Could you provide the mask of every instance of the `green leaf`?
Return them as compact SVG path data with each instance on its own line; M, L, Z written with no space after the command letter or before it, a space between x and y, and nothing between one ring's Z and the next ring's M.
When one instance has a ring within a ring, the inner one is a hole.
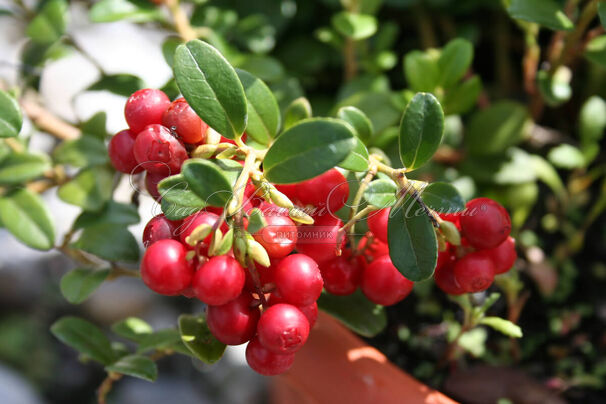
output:
M421 194L421 198L428 207L440 213L452 213L461 211L465 209L465 203L463 198L455 187L449 184L441 182L434 182L424 188L423 192Z
M148 323L143 320L136 317L129 317L125 319L112 325L111 330L116 334L122 337L133 341L138 343L148 335L153 333L153 329Z
M564 184L557 171L549 162L542 157L537 155L531 155L531 159L533 171L536 173L537 178L547 184L560 199L566 199L566 192Z
M318 300L318 308L328 313L340 321L351 330L365 337L374 337L384 330L387 325L387 317L384 307L370 302L359 290L353 294L346 296L338 296L326 293L323 293Z
M212 364L218 361L222 356L225 350L226 345L218 341L209 330L205 320L202 316L186 315L179 316L179 328L182 340L185 345L192 353L195 357L208 364Z
M138 262L139 257L139 247L137 242L132 234L125 226L115 224L105 223L87 227L83 230L80 238L72 245L75 247L106 260L111 261Z
M97 270L85 269L75 269L65 274L61 279L60 286L61 293L69 303L76 304L81 303L87 299L105 280L109 274L110 270L108 269Z
M162 197L162 202L166 201L169 205L173 205L176 207L190 208L198 210L206 206L206 203L195 194L191 189L185 178L182 174L178 174L166 178L158 184L158 191Z
M195 208L184 206L174 203L168 201L163 198L160 203L162 211L168 220L181 220L187 217L200 210L200 208Z
M568 144L560 144L550 150L547 156L548 160L558 168L568 169L572 169L585 167L587 163L583 154L578 148Z
M102 139L105 139L108 135L106 128L107 114L103 111L98 112L86 121L81 124L81 130L84 136L89 135Z
M486 154L501 154L505 149L518 143L522 140L524 127L529 119L528 112L525 106L516 102L508 101L499 101L473 115L467 131L464 138L466 145L470 153L479 155Z
M296 183L317 176L341 163L356 146L356 139L350 126L339 120L327 118L316 118L302 121L287 130L279 137L268 151L265 158L263 167L266 178L270 181L279 184Z
M135 92L145 87L143 80L136 76L128 74L117 74L113 75L105 75L88 87L85 91L108 91L115 94L128 97Z
M21 111L15 98L5 91L0 90L0 138L16 137L19 133L21 129L23 120Z
M81 171L75 178L61 186L58 191L58 195L64 202L78 206L85 210L92 211L99 211L111 197L112 193L113 175L105 166L96 166Z
M606 3L602 1L599 1L598 4L598 13L601 23L604 28L606 28Z
M603 68L606 68L606 35L602 35L592 39L587 45L585 49L585 57L589 60L599 65Z
M276 100L273 94L263 81L243 70L237 69L237 73L243 86L246 95L247 101L248 120L246 128L246 133L256 141L266 146L277 135L280 124L280 111Z
M332 21L333 27L341 34L354 40L361 40L370 37L376 33L377 29L377 21L375 17L371 15L348 13L350 12L343 11L333 16Z
M399 147L401 160L408 171L418 168L428 161L434 154L441 142L444 130L444 115L441 107L437 99L432 95L428 93L418 93L413 98L408 105L404 113L400 126Z
M196 159L190 159L183 164L182 169L182 174L194 193L202 199L208 205L220 207L224 207L232 196L232 185L226 177L217 166L208 160L195 158Z
M162 19L162 9L152 2L147 0L101 0L93 5L89 12L89 17L91 21L96 23L111 22L127 19L134 22L148 22Z
M68 14L68 3L64 0L51 0L46 2L40 11L29 24L25 32L34 42L42 44L50 44L60 39L65 32L67 26Z
M94 360L106 365L111 364L116 359L109 340L103 332L98 327L87 321L76 317L66 316L56 321L50 328L52 334L62 342Z
M591 144L595 142L599 142L603 137L606 126L606 103L600 96L591 96L582 106L579 117L579 129L581 141L583 145Z
M502 318L489 316L490 317L485 317L480 320L480 324L486 325L498 331L507 336L514 338L521 338L523 335L521 328L517 325L512 322Z
M247 229L250 234L255 234L260 230L268 225L261 210L257 208L253 208L250 213L248 220L248 225Z
M84 167L92 165L102 165L109 161L106 146L102 139L90 136L83 136L77 139L65 141L58 146L53 152L53 157L57 163L71 165L75 167Z
M144 353L153 350L171 349L175 344L180 343L181 337L178 330L168 328L170 329L163 329L149 334L141 335L141 337L138 341L139 345L137 349L138 354Z
M312 117L312 108L307 98L303 97L299 97L291 102L291 103L286 110L284 116L284 130L286 130L293 126L300 121Z
M372 123L370 120L362 111L355 107L351 106L347 106L339 109L337 113L337 117L345 121L351 125L355 130L355 134L365 143L369 141L372 136L373 132L373 128Z
M50 162L46 155L40 154L12 153L0 162L0 185L11 185L20 184L39 177L46 171L51 168Z
M184 43L180 37L169 37L162 43L162 53L164 58L168 65L172 68L174 65L174 57L177 47Z
M366 93L358 93L346 99L339 103L338 107L345 106L355 106L364 112L372 122L375 132L379 134L389 127L398 123L401 118L402 112L402 107L396 101L396 97L391 93L364 92Z
M364 193L365 200L370 204L380 208L384 208L392 206L396 203L398 188L396 184L392 180L384 179L378 179L371 182L370 183Z
M464 114L474 107L481 92L483 87L482 82L479 76L475 75L469 79L450 88L446 93L443 102L444 111L446 115Z
M457 83L465 74L471 65L474 53L473 45L468 41L460 37L449 42L441 51L438 63L440 74L439 84L444 87L449 87Z
M8 194L0 198L0 220L6 228L19 240L30 247L41 250L48 250L54 247L55 235L54 227L51 215L43 200L36 194L26 189L19 189Z
M110 365L105 367L106 371L110 372L114 372L146 380L152 382L157 379L157 367L153 360L145 356L137 355L127 355Z
M556 107L564 103L570 99L572 95L572 91L570 83L572 76L570 69L562 65L552 76L548 72L544 70L539 71L537 75L537 83L540 91L547 104L552 107Z
M512 18L535 23L554 30L571 30L574 25L560 7L556 0L512 0L508 8L508 12Z
M131 204L125 204L110 200L103 208L103 209L97 212L83 212L78 216L73 225L73 229L78 229L99 224L107 223L112 224L130 225L139 223L140 219L137 208Z
M410 89L416 92L430 92L434 91L440 81L440 70L438 64L438 59L436 54L415 50L406 54L404 58L404 73Z
M247 103L244 89L234 69L224 57L213 46L198 40L193 40L176 48L174 69L176 81L178 86L188 103L207 124L225 137L232 139L244 132L247 122Z
M344 169L352 171L361 172L367 171L369 167L369 153L367 149L362 140L356 137L356 144L354 148L346 158L345 160L341 162L338 166Z
M394 266L408 279L415 282L429 278L433 273L437 260L437 238L431 221L418 202L411 197L407 197L402 205L392 208L388 222L388 241L390 256Z

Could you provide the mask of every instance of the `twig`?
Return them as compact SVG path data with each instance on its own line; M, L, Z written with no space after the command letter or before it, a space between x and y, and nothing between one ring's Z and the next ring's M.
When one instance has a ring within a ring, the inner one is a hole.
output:
M21 101L21 107L30 120L40 129L61 140L71 140L79 138L81 133L79 129L57 117L38 103L32 99L32 96L26 96Z
M170 12L172 16L175 25L175 29L184 41L189 41L197 38L198 36L196 31L192 27L186 14L182 8L181 8L179 0L164 0L164 1Z

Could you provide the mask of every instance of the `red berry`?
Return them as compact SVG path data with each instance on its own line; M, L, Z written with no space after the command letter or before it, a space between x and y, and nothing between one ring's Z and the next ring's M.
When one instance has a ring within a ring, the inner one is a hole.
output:
M186 240L189 235L200 225L205 224L212 226L219 220L219 216L213 213L205 211L200 211L184 219L182 225L179 229L180 233L180 241L190 248L194 248L187 244ZM202 241L208 245L210 243L212 236L212 232ZM224 230L223 226L221 230Z
M284 184L282 185L275 185L276 189L280 192L287 196L294 204L298 201L298 184Z
M344 225L340 219L333 217L329 214L325 215L314 217L314 224L299 226L298 238L296 247L297 251L314 259L316 262L321 263L332 259L336 257L337 242L338 230ZM346 242L345 237L343 237L341 247Z
M265 217L274 216L281 216L289 218L289 213L288 209L280 207L274 204L265 201L261 201L258 205L259 210L263 213Z
M178 229L181 223L177 221L172 221L167 219L163 213L152 218L147 224L143 232L143 244L146 248L157 241L167 239L179 240Z
M453 271L456 281L464 291L471 293L479 292L485 290L490 287L494 279L495 273L495 269L491 259L487 255L482 252L472 252L461 258L455 263Z
M194 144L203 143L206 137L206 132L208 129L208 125L200 119L184 98L180 98L172 102L163 115L162 124L168 128L175 131L182 140L186 143Z
M381 256L389 254L389 248L387 244L378 240L379 239L374 238L371 244L367 248L366 244L368 243L368 237L364 235L360 240L358 244L358 251L362 253L365 257L369 258L369 261L372 261Z
M146 172L145 179L145 183L146 189L150 196L160 203L161 195L158 189L158 183L168 176L164 173L154 173Z
M445 251L439 252L438 257L438 262L434 274L434 279L437 286L445 293L453 295L459 295L465 293L465 290L459 285L454 276L453 268L456 262L456 256L450 247Z
M243 269L235 259L226 255L211 257L207 262L200 267L196 273L193 280L192 285L196 294L197 298L209 305L222 305L231 301L238 297L241 293L243 289L245 281L245 274Z
M495 201L488 198L479 198L471 200L467 203L465 212L461 215L460 220L462 234L469 242L474 247L480 249L488 249L496 247L508 238L511 230L511 221L508 213L500 204Z
M259 342L258 338L253 338L248 344L246 348L246 359L249 366L256 372L266 376L271 376L283 373L291 367L295 358L295 354L286 354L282 355L273 353L268 350Z
M507 239L498 246L492 249L481 251L484 253L491 259L495 267L495 274L501 274L509 271L513 266L517 258L517 255L515 247L515 241L512 237L508 237Z
M151 289L159 294L168 295L177 295L191 285L194 274L193 265L186 259L187 249L176 240L166 240L161 240L151 245L146 251L143 257L141 265L141 274L143 282Z
M243 293L237 298L223 305L217 306L209 306L207 312L207 320L208 326L212 334L221 342L228 345L239 345L248 341L254 336L260 315L259 307L251 307L252 297L249 293Z
M335 168L333 168L318 176L297 184L297 195L300 202L305 205L313 205L317 207L326 207L329 213L334 214L345 205L349 196L349 185L345 177Z
M355 292L359 284L362 268L357 260L345 256L341 256L320 265L320 269L324 283L324 287L327 292L336 295L349 295Z
M317 263L311 258L303 254L293 254L283 259L278 266L274 274L274 279L278 293L289 303L298 306L305 306L311 304L317 300L321 294L323 286L323 281Z
M304 306L296 306L305 316L309 322L310 330L316 322L318 315L318 306L316 302L312 303L312 304ZM283 303L288 303L275 291L271 293L268 304L273 305Z
M170 100L166 94L160 90L156 89L143 89L137 91L130 96L125 105L125 117L128 124L133 133L137 134L141 131L148 125L161 123L163 114L170 104Z
M134 155L138 163L141 164L146 171L159 174L170 175L177 174L180 170L182 164L188 157L185 147L172 135L168 129L161 125L154 124L146 127L138 135L134 145Z
M461 212L456 212L458 213L439 213L439 216L444 220L454 223L456 227L460 230L460 222Z
M277 258L273 258L270 262L270 267L264 267L260 265L256 265L256 270L259 277L260 283L262 287L270 283L274 283L274 274L277 267L282 260L283 259ZM245 287L248 291L253 292L257 292L255 284L249 271L245 269L246 278Z
M288 217L275 215L266 215L265 219L268 225L254 234L254 239L264 247L270 258L281 258L291 253L295 247L297 239L297 228L292 220Z
M391 208L386 208L375 212L371 212L368 216L367 223L369 229L378 240L384 243L388 243L388 221Z
M365 268L362 274L360 286L363 292L370 301L385 306L393 305L404 299L413 289L414 283L404 277L392 263L389 256L385 255L376 259Z
M128 130L123 130L114 135L111 139L108 145L108 153L112 164L117 171L128 174L135 174L143 171L143 167L139 166L134 156L133 152L136 136L137 135Z
M283 354L294 353L302 347L308 338L309 332L309 322L303 313L293 305L280 303L269 307L263 313L258 323L257 330L258 338L262 345L270 351L279 354Z

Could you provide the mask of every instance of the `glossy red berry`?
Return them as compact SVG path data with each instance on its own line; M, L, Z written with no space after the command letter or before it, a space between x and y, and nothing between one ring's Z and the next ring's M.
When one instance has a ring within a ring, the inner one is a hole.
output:
M384 243L388 243L388 221L391 208L385 208L378 211L372 212L368 215L367 223L370 231L371 231L375 238Z
M245 281L245 274L243 269L235 259L226 255L212 257L200 267L195 274L192 284L195 293L198 299L209 305L223 305L238 297L241 293L243 289Z
M509 237L498 246L492 249L481 251L484 253L491 259L495 267L495 274L500 274L508 272L513 266L517 258L517 255L515 247L515 240L511 237Z
M160 202L161 195L158 189L158 183L167 177L167 175L163 173L154 173L146 172L145 177L145 186L148 193L154 200Z
M249 366L256 372L266 376L271 376L283 373L291 367L295 358L295 353L281 355L273 353L267 349L259 342L258 338L253 338L248 344L246 348L246 359Z
M309 333L309 322L303 313L293 305L280 303L271 306L263 312L257 326L257 332L259 340L263 346L272 352L279 354L284 354L293 353L300 349L307 340Z
M199 225L206 224L210 226L214 226L217 221L219 220L219 216L213 213L205 211L200 211L183 219L183 223L179 229L179 234L181 242L185 244L188 248L192 249L194 248L187 243L187 238ZM204 243L209 244L212 237L212 232L203 241Z
M252 297L249 293L243 293L237 298L223 305L217 306L209 306L207 312L207 324L212 334L221 342L228 345L239 345L248 341L254 336L260 315L259 307L251 307Z
M162 117L165 111L170 106L170 101L167 95L159 89L143 89L137 91L130 96L125 105L125 118L132 132L137 134L147 126L153 124L160 124L162 121Z
M462 289L469 293L473 293L482 291L488 289L494 280L495 273L495 269L491 259L487 255L482 252L472 252L461 258L455 263L453 271L456 281Z
M111 139L108 145L108 153L112 164L117 171L128 174L135 174L143 171L143 167L139 166L133 153L134 143L135 145L136 134L128 130L123 130L114 135Z
M437 286L444 292L451 295L459 295L465 293L465 291L457 282L454 275L454 266L457 260L453 251L450 248L445 251L439 252L437 265L434 274L434 279Z
M258 264L256 267L257 274L259 275L259 280L262 287L270 283L274 283L274 277L275 271L282 259L278 258L273 258L270 262L270 267L264 267ZM246 275L246 279L245 288L249 291L253 292L257 292L256 287L251 275L250 271L245 270Z
M277 190L285 195L294 203L298 202L298 184L286 184L280 185L276 184L275 186Z
M152 218L147 224L143 232L143 244L146 248L157 241L167 239L179 240L178 228L182 224L177 221L172 221L167 219L163 213Z
M187 250L179 241L168 240L161 240L151 245L146 251L142 259L141 268L141 274L143 282L151 289L159 294L168 295L177 295L191 285L194 274L193 266L186 258Z
M404 299L413 289L414 283L404 277L392 263L390 257L387 255L378 258L368 265L363 271L360 285L363 292L369 300L377 304L387 306L395 304Z
M325 207L329 213L334 214L345 205L349 196L349 185L345 177L335 167L318 176L297 184L297 195L300 202L305 205L312 205L318 207Z
M305 316L309 322L310 330L316 322L318 315L318 306L316 302L305 306L296 306ZM275 291L271 293L268 303L269 305L273 305L283 303L288 303L279 294L279 293Z
M146 171L166 175L173 175L179 173L182 164L188 157L187 151L181 142L174 137L167 128L161 125L154 124L146 127L138 135L134 145L134 155L137 161Z
M361 277L362 267L356 259L343 255L324 263L320 264L320 269L324 283L324 287L327 292L336 295L348 295L354 293L358 286Z
M203 143L206 137L206 132L208 129L208 125L200 119L184 98L179 98L172 102L163 114L162 123L165 127L175 131L184 143L196 144Z
M389 254L389 248L387 244L373 237L372 243L367 246L368 240L368 236L363 236L358 243L358 250L362 255L367 262L371 262L377 258Z
M299 226L298 238L296 247L297 251L310 257L319 263L325 262L336 257L338 230L343 226L343 222L339 219L334 217L329 214L314 217L314 224ZM341 247L345 242L345 236L341 241Z
M293 254L283 259L278 266L274 274L274 281L278 292L288 303L298 306L303 306L308 305L316 301L322 292L323 282L320 271L316 262L311 258L302 254Z
M508 238L511 230L511 220L505 208L495 201L488 198L478 198L467 202L466 209L460 217L460 222L462 234L469 242L474 247L480 249L488 249L496 247Z
M286 256L294 250L297 240L297 228L292 220L286 216L272 215L264 215L267 225L253 235L254 239L264 247L270 258L281 258Z

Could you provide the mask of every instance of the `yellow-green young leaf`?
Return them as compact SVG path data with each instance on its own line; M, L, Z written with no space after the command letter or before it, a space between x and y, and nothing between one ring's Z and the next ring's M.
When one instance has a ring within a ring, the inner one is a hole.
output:
M61 292L68 302L75 304L81 303L89 297L105 280L109 274L110 270L108 269L97 270L85 269L74 269L64 275L61 279L60 286Z
M94 360L106 365L113 363L116 358L110 342L106 336L98 327L87 321L76 317L66 316L56 321L50 328L52 334L62 342Z
M359 290L353 294L346 296L338 296L326 293L323 293L318 300L318 308L338 319L346 326L358 334L369 338L375 336L385 329L387 322L387 318L384 307L370 302Z
M13 97L4 91L0 90L0 138L15 137L19 134L22 126L22 114L18 104L14 97Z
M157 379L157 365L148 357L140 355L127 355L110 365L105 367L106 371L110 372L114 372L138 378L152 382Z
M480 322L481 324L486 325L498 331L507 336L514 338L521 338L523 335L521 328L517 325L505 319L497 317L484 317Z
M400 126L399 147L401 160L405 168L410 171L418 168L427 162L433 155L439 146L441 142L444 130L444 115L441 107L438 101L432 94L426 93L418 93L412 99L404 112Z
M176 82L182 94L197 114L212 128L224 136L231 139L244 132L247 122L247 102L243 86L234 69L218 50L206 43L199 40L192 40L178 47L175 54L174 67Z
M84 229L79 239L72 245L75 247L109 261L137 262L139 258L139 247L135 238L125 226L116 224L106 223L87 227Z
M554 30L571 30L575 26L566 15L557 0L512 0L507 10L512 18L535 23Z
M302 121L284 132L274 143L267 153L263 165L265 175L268 180L274 183L281 184L296 183L317 176L341 163L356 146L356 138L352 131L350 126L337 119L323 118L316 118Z
M218 341L209 330L204 318L202 316L184 315L179 316L179 329L182 341L195 357L208 364L212 364L218 361L222 356L225 350L226 345Z
M46 2L41 10L30 23L27 28L26 33L34 42L42 44L49 44L58 40L65 32L67 26L68 16L68 3L64 0L51 0Z
M543 98L549 106L556 107L568 101L572 95L572 90L570 83L572 76L571 70L563 65L551 76L548 71L542 70L537 73L537 84Z
M373 127L372 123L366 115L362 111L355 107L351 106L347 106L339 109L337 113L337 117L345 121L351 125L355 130L357 137L361 139L365 144L369 141L372 136L373 132Z
M89 12L89 17L91 21L96 23L111 22L127 19L134 22L147 22L161 19L163 16L161 8L152 2L145 0L101 0L93 5Z
M356 14L344 11L333 16L332 21L333 27L340 33L345 36L355 40L359 40L367 38L375 34L377 30L377 21L375 17L371 15L360 14Z
M439 84L444 87L450 87L459 81L464 75L469 68L472 62L474 53L472 43L462 38L458 38L451 41L442 49L438 62L440 73L440 77Z
M347 170L358 172L363 172L368 170L369 166L369 153L367 149L362 140L356 137L356 144L354 148L346 158L346 159L339 164L339 168L340 167Z
M51 168L50 162L47 156L40 154L11 153L0 162L0 185L13 185L22 183L40 177L43 173Z
M81 171L75 178L61 186L58 191L58 195L64 202L78 206L87 211L98 211L103 208L107 201L111 199L112 192L113 178L112 172L104 166L96 166Z
M213 206L224 207L231 198L233 193L231 183L218 166L207 160L201 159L190 159L182 165L182 174L193 192L206 204Z
M568 144L561 144L551 149L547 156L550 162L555 166L559 168L568 169L582 168L586 165L586 161L582 152L577 148Z
M422 189L421 198L428 207L440 213L452 213L464 210L465 204L463 198L455 187L447 183L435 182Z
M247 135L259 143L266 146L276 135L280 126L280 111L276 100L273 94L263 81L243 70L237 69L237 73L244 88L246 94L247 102L248 120L246 128Z
M138 343L147 335L152 333L153 331L152 327L148 323L141 319L134 317L129 317L119 322L114 324L113 324L111 328L114 333L124 338L134 341Z
M293 126L300 121L312 117L312 108L308 100L304 97L299 97L291 102L291 103L287 108L284 115L284 130L286 130Z
M50 213L40 196L26 189L19 189L0 198L0 220L6 229L22 242L35 249L46 250L53 248L55 237L54 227Z
M438 64L438 59L436 54L415 50L406 54L404 58L404 72L406 80L411 90L418 92L431 92L435 90L440 80L440 72Z

